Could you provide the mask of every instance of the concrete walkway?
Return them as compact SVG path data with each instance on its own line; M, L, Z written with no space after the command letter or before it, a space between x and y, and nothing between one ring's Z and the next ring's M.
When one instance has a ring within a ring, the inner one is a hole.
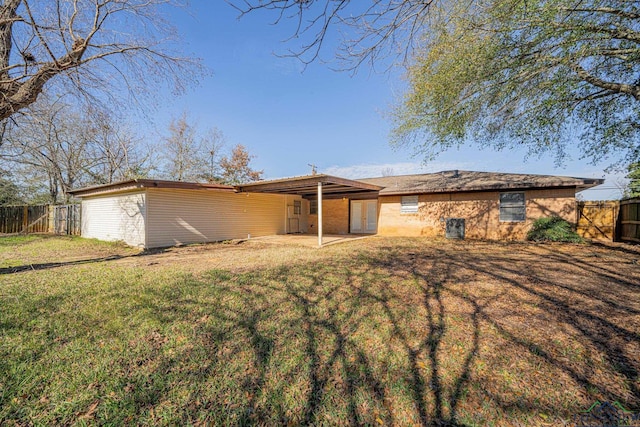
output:
M288 245L294 245L310 247L318 247L318 239L316 234L289 234L287 235L276 235L252 238L251 240L256 240L275 244ZM375 235L367 234L329 235L325 234L323 237L323 247L325 246L372 237Z

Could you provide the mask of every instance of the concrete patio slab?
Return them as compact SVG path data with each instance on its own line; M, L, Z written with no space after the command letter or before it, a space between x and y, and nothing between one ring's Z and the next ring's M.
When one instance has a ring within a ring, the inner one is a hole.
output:
M294 245L310 247L318 247L318 238L316 234L289 234L285 235L275 235L252 238L251 240L257 240L274 244L289 245ZM367 234L329 235L325 234L323 237L323 247L334 244L373 237L375 235Z

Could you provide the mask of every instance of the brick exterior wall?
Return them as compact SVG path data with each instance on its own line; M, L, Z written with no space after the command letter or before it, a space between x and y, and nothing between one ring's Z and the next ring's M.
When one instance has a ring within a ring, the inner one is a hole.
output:
M328 199L323 201L323 234L349 234L349 199ZM317 232L317 227L318 215L308 215L308 232L313 233Z
M419 211L415 214L400 214L401 196L380 196L378 207L378 234L390 236L445 236L445 218L465 218L465 237L479 239L524 239L534 220L546 216L559 216L572 223L576 221L575 189L534 190L525 191L526 217L525 222L501 222L499 214L499 192L448 193L444 194L428 194L419 196Z

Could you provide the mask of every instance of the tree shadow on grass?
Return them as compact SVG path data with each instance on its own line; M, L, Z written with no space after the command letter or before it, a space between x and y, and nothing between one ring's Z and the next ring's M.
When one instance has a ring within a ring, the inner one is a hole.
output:
M625 243L624 245L620 244L611 244L607 242L597 241L599 240L594 240L589 243L595 247L631 255L633 256L640 257L640 244L632 242Z
M121 260L128 258L142 257L146 256L159 254L164 252L169 248L163 248L159 249L146 250L132 255L120 255L116 254L102 257L90 258L61 262L35 263L31 263L18 266L0 268L0 275L20 273L30 271L53 269L63 267L97 263Z
M121 255L112 255L110 256L78 260L73 261L61 262L38 263L22 265L20 266L0 268L0 275L7 274L21 273L21 272L41 270L52 269L62 267L87 264L97 263L122 259L126 257Z
M587 343L605 358L613 374L617 374L623 379L629 394L618 394L590 379L590 375L579 372L545 351L543 343L536 343L524 337L519 337L504 329L494 320L486 318L497 328L514 342L536 353L548 363L560 368L586 389L596 389L601 400L622 400L636 407L640 402L639 376L640 362L637 351L627 345L631 343L640 343L640 333L633 329L634 323L626 324L620 323L608 318L609 314L614 315L637 316L638 310L637 290L640 286L638 277L627 276L614 266L605 264L601 266L581 261L572 256L548 249L547 259L554 259L557 265L566 265L565 277L574 272L574 279L561 279L561 283L548 277L545 271L533 269L524 271L518 268L516 263L506 263L501 260L488 258L485 262L474 267L479 272L507 284L511 287L522 291L538 301L538 306L547 314L549 319L559 325L565 325L576 331L577 338ZM607 295L612 288L628 293L631 299L620 299L616 301ZM602 288L591 287L588 295L582 289L588 281L595 282ZM591 301L597 302L597 307L592 307ZM462 263L458 260L457 265L462 269Z
M248 374L235 377L236 393L225 390L244 403L225 415L220 413L208 420L242 425L275 423L312 425L331 423L355 425L409 423L458 426L465 425L456 419L457 404L462 399L468 384L473 360L477 357L480 334L477 313L472 314L471 346L456 380L445 386L453 390L450 396L444 394L439 362L442 355L441 342L447 330L445 324L445 305L441 298L442 282L426 282L422 276L409 272L410 282L394 289L394 274L384 273L384 261L368 259L363 263L345 260L344 264L321 267L309 265L248 274L243 276L225 276L221 282L215 279L209 285L216 288L217 301L207 308L199 307L209 319L203 327L207 336L224 342L211 342L209 359L221 363L242 361ZM196 308L191 300L186 306L172 294L175 303L158 312L159 318L168 321L185 316ZM411 326L413 307L403 303L405 298L413 299L414 292L421 296L416 299L426 316L418 322L424 329ZM285 404L278 398L289 393L299 394L305 399ZM220 345L232 348L222 361L218 360ZM298 361L294 368L278 370L281 365L288 365L293 359ZM220 364L213 372L226 371ZM446 271L439 280L447 281ZM387 332L376 331L377 324ZM399 406L394 399L405 400Z
M628 316L638 312L634 302L586 291L585 283L566 280L576 268L589 273L592 283L611 284L616 268L605 265L581 265L569 255L551 250L537 262L526 257L527 245L517 245L519 253L472 255L451 245L427 250L392 247L341 259L326 265L301 265L239 274L217 273L198 282L201 293L216 292L207 306L195 299L170 295L174 303L155 312L165 322L188 318L193 311L206 314L208 320L197 327L196 335L204 334L201 343L211 350L205 358L213 364L199 380L214 382L219 397L210 397L207 415L199 415L211 422L245 425L262 424L415 424L427 426L461 426L489 422L539 425L538 414L545 413L557 422L565 422L597 399L623 402L633 409L640 401L637 388L638 360L631 357L639 334L628 326L599 314L603 305ZM570 360L560 353L575 346L583 348L584 355ZM628 290L637 285L634 278L619 279L614 285ZM574 305L576 297L596 302L596 307ZM547 330L532 335L528 321ZM557 380L569 381L569 386L542 386ZM523 368L525 376L514 383L507 378L518 375ZM200 412L187 412L185 420L193 421ZM227 376L233 385L221 386L219 378ZM221 412L220 399L234 403ZM553 336L568 342L553 345ZM557 402L543 393L557 393ZM559 271L549 270L550 259ZM165 301L167 294L153 297ZM562 395L570 387L572 395Z
M121 388L128 390L114 406L97 413L112 415L129 407L132 424L157 421L148 414L168 410L176 423L240 425L391 425L458 426L486 424L538 425L542 422L565 423L596 400L620 401L630 409L640 404L637 386L639 365L637 323L624 321L638 315L637 278L622 266L584 262L551 246L503 245L501 251L465 250L465 243L425 247L418 244L385 247L332 258L330 262L302 264L235 274L217 271L158 287L148 287L131 299L144 299L145 320L157 326L157 332L142 334L136 356L123 361L126 372L118 380ZM177 334L186 337L183 344L171 343Z

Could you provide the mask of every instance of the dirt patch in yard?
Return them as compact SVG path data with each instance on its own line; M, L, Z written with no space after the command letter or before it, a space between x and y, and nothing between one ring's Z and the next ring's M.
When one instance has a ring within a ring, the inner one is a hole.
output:
M394 244L392 239L375 237L359 241L347 242L322 248L314 248L281 242L273 243L257 239L185 246L151 250L139 253L134 256L126 255L116 262L143 267L164 268L173 268L196 273L213 269L225 269L238 272L259 268L280 266L325 259L332 256L363 251L376 251ZM463 252L471 256L506 256L519 255L519 262L543 263L568 262L560 256L568 256L588 265L598 265L619 264L640 267L640 246L615 243L602 243L573 245L561 244L541 244L517 242L468 241L425 240L424 251L441 248L457 252ZM96 254L103 256L104 252Z
M221 269L238 272L317 261L324 262L332 257L370 251L389 250L398 244L401 249L408 243L421 245L419 252L428 253L439 249L467 254L470 258L503 257L510 262L513 255L517 255L519 263L541 264L550 266L555 263L578 262L585 265L598 266L621 265L640 268L640 245L600 242L589 244L569 244L481 241L450 241L442 239L412 239L373 237L318 248L298 244L282 239L271 240L253 239L162 248L143 251L117 243L109 243L72 237L42 235L22 238L13 243L13 239L0 238L0 249L5 246L10 250L0 250L0 270L4 268L6 272L68 266L96 262L110 262L118 265L157 269L171 269L185 272L198 273L215 269ZM563 269L549 268L563 274Z
M321 255L316 248L303 247L295 245L286 246L279 244L250 240L252 241L234 241L218 243L202 244L151 250L142 252L135 256L125 257L116 261L117 264L134 266L145 268L178 270L196 274L211 270L222 269L237 272L246 271L257 268L265 268L293 263L317 258Z

